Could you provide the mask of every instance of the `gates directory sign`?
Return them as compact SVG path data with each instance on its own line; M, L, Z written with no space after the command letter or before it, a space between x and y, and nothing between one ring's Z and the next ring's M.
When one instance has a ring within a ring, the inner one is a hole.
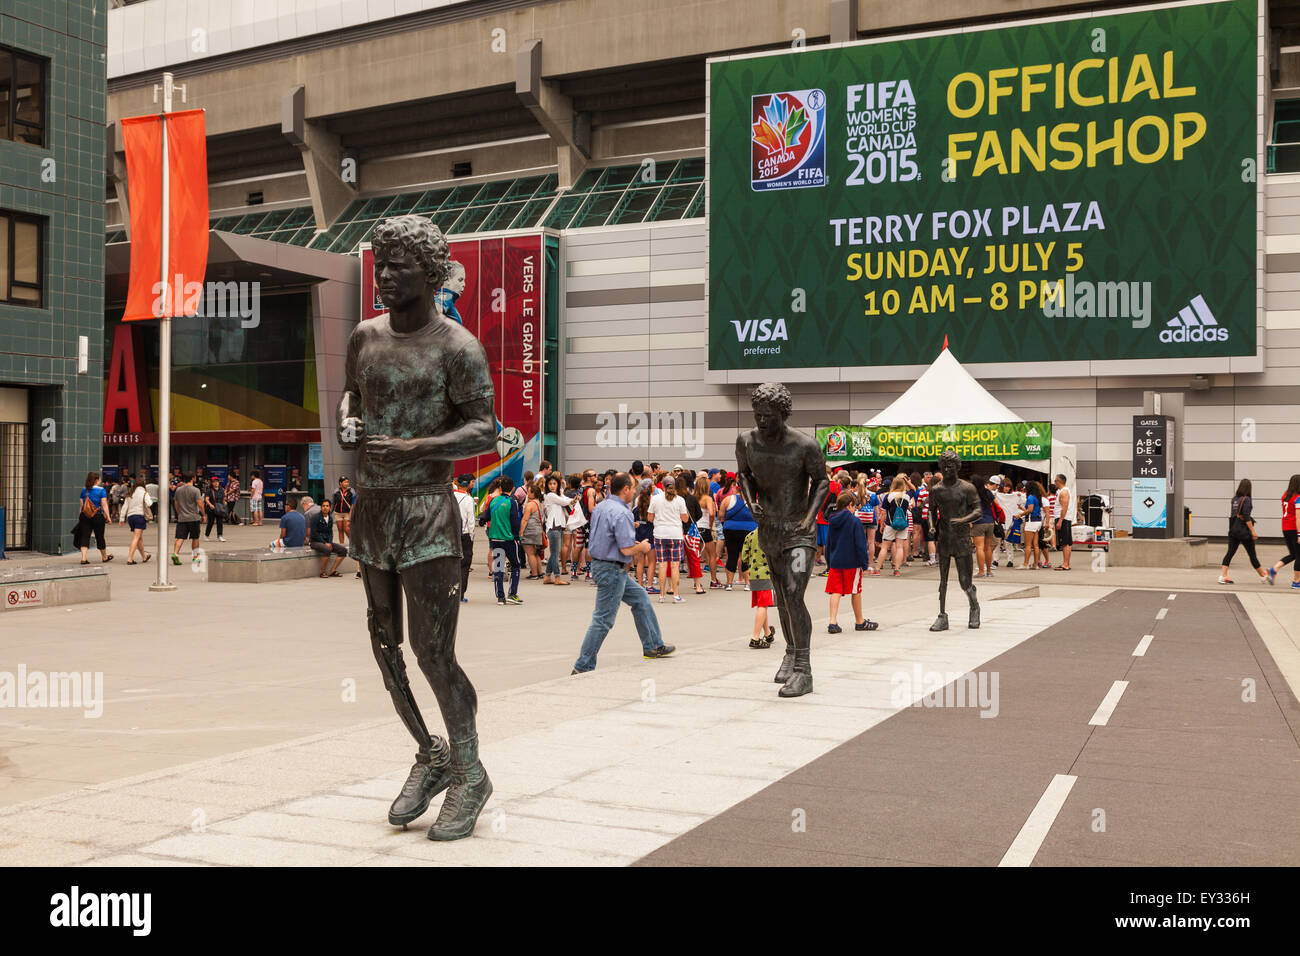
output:
M965 362L1030 362L1254 356L1256 351L1258 0L1224 0L711 60L709 64L708 285L710 370L928 364L946 334Z

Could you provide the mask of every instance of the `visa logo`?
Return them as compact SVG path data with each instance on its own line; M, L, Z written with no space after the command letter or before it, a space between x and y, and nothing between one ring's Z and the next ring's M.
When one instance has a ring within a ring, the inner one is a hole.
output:
M775 320L765 318L756 320L732 320L732 324L735 328L738 340L744 342L783 340L788 341L788 334L784 318L779 318Z

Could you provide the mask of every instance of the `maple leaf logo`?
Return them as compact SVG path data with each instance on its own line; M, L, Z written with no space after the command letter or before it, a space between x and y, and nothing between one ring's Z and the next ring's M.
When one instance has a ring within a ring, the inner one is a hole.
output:
M754 142L761 146L770 155L777 154L797 144L809 121L801 105L791 112L785 99L778 95L772 95L759 120L752 125Z

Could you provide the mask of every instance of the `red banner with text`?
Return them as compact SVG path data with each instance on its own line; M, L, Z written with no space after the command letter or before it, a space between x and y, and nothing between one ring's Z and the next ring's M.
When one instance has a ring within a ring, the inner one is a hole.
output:
M494 383L497 426L497 451L457 462L456 474L468 472L476 476L476 490L480 490L493 478L505 473L519 486L525 470L537 472L542 455L542 346L544 339L543 299L543 238L541 234L450 241L450 257L465 268L465 287L458 297L443 294L444 310L450 320L458 320L483 343ZM364 322L385 312L374 285L372 249L362 245L361 317Z

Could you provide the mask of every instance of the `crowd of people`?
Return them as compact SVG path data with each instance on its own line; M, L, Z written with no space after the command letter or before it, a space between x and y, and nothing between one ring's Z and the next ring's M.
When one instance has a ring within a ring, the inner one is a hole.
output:
M683 577L696 596L712 590L753 592L756 610L771 606L771 587L761 550L753 538L757 525L743 497L735 474L717 467L704 471L633 461L628 473L632 483L630 505L636 542L648 544L628 557L627 574L660 603L684 604ZM467 601L476 527L485 528L492 560L489 571L498 605L520 605L519 580L564 587L582 581L594 584L588 535L593 510L610 496L615 469L561 475L545 460L537 473L525 472L519 487L508 477L495 478L476 501L473 475L458 476L455 492L462 520L462 601ZM936 564L936 545L929 512L929 492L942 479L938 471L901 471L886 480L881 471L827 468L829 492L817 518L817 574L830 579L832 634L840 596L850 594L858 629L875 628L860 610L860 575L902 574L910 567ZM982 514L971 527L977 578L991 578L996 570L1071 570L1075 498L1064 475L1056 475L1048 489L1037 479L973 474ZM143 471L104 482L96 472L87 476L73 539L85 565L92 538L104 562L113 560L103 539L106 526L115 522L132 530L126 564L145 563L153 557L143 547L146 525L157 519L159 486ZM225 479L175 469L169 477L169 504L176 532L171 559L177 565L186 539L196 551L201 537L225 542L224 524L239 521L234 508L243 492L237 467ZM278 540L283 547L310 547L322 554L321 577L339 577L357 496L344 476L331 499L319 503L290 489ZM1228 567L1240 548L1260 578L1270 584L1291 563L1294 589L1300 591L1300 561L1296 517L1300 501L1300 475L1294 475L1282 497L1282 529L1289 553L1267 569L1258 560L1251 481L1243 478L1233 497L1219 583L1232 585ZM262 477L252 470L249 525L263 524ZM751 646L770 645L772 630L757 610ZM859 523L866 542L861 550L847 537L849 515ZM1053 549L1062 555L1056 566L1049 559Z

